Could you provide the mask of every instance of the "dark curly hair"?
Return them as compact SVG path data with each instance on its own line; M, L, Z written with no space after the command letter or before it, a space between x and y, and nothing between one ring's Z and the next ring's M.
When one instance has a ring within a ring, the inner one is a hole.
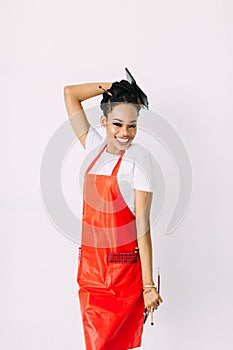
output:
M111 87L110 89L103 93L103 98L100 103L100 107L103 111L103 113L107 118L108 112L109 114L112 110L114 106L124 103L128 103L134 105L135 109L136 108L138 115L141 108L137 100L137 94L135 90L134 85L129 83L127 80L122 80L119 82L114 82ZM109 91L112 95L108 94Z

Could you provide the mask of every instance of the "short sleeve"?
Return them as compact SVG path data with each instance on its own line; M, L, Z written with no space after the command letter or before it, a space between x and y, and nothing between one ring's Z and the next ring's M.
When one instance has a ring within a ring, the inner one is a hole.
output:
M95 128L90 127L87 134L85 146L86 151L89 151L99 145L103 140L102 136L99 134Z
M153 162L152 157L150 153L146 148L140 147L137 151L137 155L134 160L134 179L133 177L134 188L139 190L148 192L152 192L154 191L153 184Z

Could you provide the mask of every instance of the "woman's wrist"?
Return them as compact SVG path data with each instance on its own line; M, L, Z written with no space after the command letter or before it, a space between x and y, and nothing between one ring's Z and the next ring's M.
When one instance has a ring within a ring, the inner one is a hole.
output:
M143 285L144 286L149 285L153 285L154 287L155 283L151 276L148 276L148 278L144 278L142 279Z
M78 100L81 102L90 98L103 94L103 90L98 86L102 86L105 90L107 90L112 87L112 83L110 82L97 82L95 83L86 83L75 85L71 85L67 86L65 92L73 96Z
M151 288L156 287L157 288L155 284L154 283L152 284L147 284L143 285L143 288Z
M157 286L153 284L148 284L150 285L143 285L143 293L145 294L152 291L153 289L157 290L155 291L158 292L157 287Z
M143 283L143 290L146 290L154 288L157 289L157 287L154 282L155 281L151 281L147 283Z

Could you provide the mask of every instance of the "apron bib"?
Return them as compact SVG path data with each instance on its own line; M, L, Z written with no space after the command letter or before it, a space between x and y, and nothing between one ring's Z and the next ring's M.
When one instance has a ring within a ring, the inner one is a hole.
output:
M89 174L89 172L103 152L107 146L106 144L91 163L85 172L83 198L82 233L82 242L79 251L79 258L77 280L79 287L79 298L86 346L86 350L127 350L140 346L144 319L144 307L141 266L137 242L135 216L126 204L118 186L117 175L125 150L121 151L118 161L113 170L111 175L103 175Z

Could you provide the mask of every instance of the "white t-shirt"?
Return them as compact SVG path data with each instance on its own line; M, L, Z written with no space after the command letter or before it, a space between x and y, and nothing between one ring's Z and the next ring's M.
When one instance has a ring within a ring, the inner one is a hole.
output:
M148 150L141 145L133 141L129 148L124 153L117 175L118 184L123 197L131 211L135 214L134 189L150 192L153 192L152 186L153 176L152 158ZM111 175L113 169L119 159L119 155L115 155L108 152L105 149L92 168L89 173L103 175ZM90 128L87 135L85 147L87 152L92 152L92 159L94 159L106 143L106 138L103 138L94 128Z

